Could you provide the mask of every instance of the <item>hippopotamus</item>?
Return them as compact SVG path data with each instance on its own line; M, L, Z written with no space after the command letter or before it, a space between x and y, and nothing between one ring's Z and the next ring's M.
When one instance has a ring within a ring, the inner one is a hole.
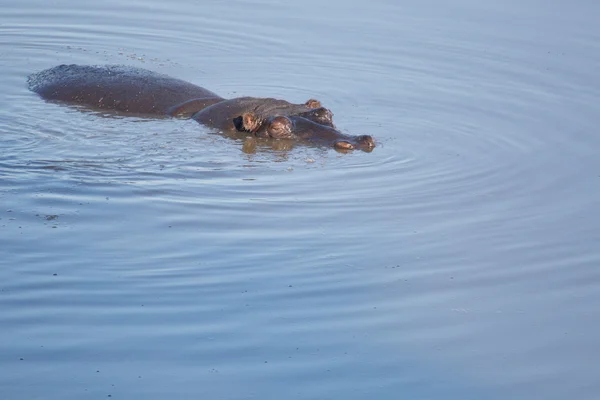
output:
M191 118L202 124L225 133L244 132L254 137L294 140L330 146L343 151L358 149L369 152L376 146L373 138L368 135L355 136L342 133L334 125L332 112L315 99L310 99L301 105L274 98L243 97L226 99L207 89L182 80L141 68L115 65L100 66L61 65L30 75L28 79L29 88L45 99L124 113Z

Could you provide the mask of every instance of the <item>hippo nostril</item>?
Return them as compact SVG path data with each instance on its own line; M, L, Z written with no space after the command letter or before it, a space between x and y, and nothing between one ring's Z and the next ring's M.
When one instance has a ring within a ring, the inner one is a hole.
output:
M354 148L354 147L350 142L344 141L336 141L334 145L335 148L345 150L353 150Z
M357 141L362 145L366 147L371 148L375 147L375 142L371 135L362 135L357 138Z

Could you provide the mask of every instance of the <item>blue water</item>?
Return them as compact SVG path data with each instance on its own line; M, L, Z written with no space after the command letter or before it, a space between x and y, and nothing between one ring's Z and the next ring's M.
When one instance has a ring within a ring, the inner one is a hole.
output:
M600 101L600 5L589 0L555 5L535 0L489 4L469 0L343 2L216 1L44 2L3 3L0 19L0 272L0 399L7 399L343 399L597 399L600 394L600 310L600 167L597 105ZM147 68L199 84L225 97L270 95L298 103L314 97L333 110L337 126L351 134L372 134L379 146L371 153L340 154L333 150L309 147L248 149L242 141L214 134L194 121L114 117L45 102L27 89L26 75L62 63L123 64Z

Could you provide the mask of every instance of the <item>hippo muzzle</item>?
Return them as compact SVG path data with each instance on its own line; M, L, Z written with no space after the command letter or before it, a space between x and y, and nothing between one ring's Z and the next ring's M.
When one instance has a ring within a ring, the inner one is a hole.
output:
M302 140L318 144L325 144L338 150L343 151L349 151L357 149L368 152L372 151L375 146L375 141L371 136L367 135L354 136L345 134L336 129L335 127L318 123L313 120L299 115L277 116L267 118L263 120L258 120L253 113L245 113L242 117L243 128L259 137L278 139ZM327 113L321 109L315 109L330 119L331 113Z

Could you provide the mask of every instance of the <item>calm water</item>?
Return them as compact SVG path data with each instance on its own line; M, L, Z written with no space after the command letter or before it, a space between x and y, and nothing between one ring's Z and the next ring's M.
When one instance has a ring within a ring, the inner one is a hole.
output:
M73 0L4 2L0 27L0 399L379 399L597 399L600 395L600 156L600 76L600 2L583 0L555 5L537 0L495 2L461 1L374 0L357 6L344 1L129 1L78 2ZM372 134L379 144L373 153L340 154L332 150L300 147L289 150L263 148L247 153L242 142L210 133L193 121L128 118L100 115L45 102L26 89L26 75L61 63L122 64L144 67L197 83L224 96L275 96L299 103L315 96L334 111L338 126L351 134Z

